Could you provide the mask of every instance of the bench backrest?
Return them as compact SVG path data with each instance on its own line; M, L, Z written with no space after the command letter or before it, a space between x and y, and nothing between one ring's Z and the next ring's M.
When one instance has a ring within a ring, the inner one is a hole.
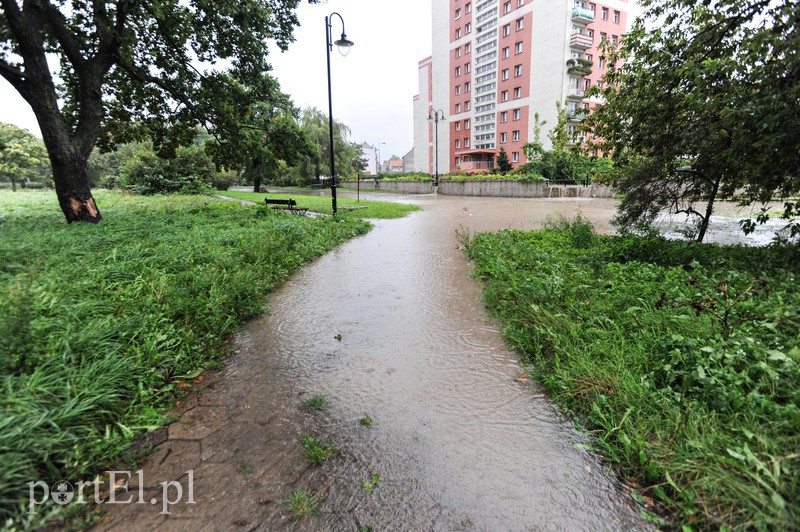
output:
M279 199L265 198L265 204L270 205L268 204L285 205L292 206L296 205L296 201L293 199Z

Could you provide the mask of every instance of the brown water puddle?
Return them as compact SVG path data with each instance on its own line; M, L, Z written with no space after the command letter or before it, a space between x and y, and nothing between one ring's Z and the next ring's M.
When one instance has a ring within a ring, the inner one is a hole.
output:
M179 502L162 515L160 503L113 506L108 528L190 530L258 529L349 530L370 526L377 530L624 530L648 528L625 489L580 445L584 440L545 397L504 344L497 325L484 311L480 294L454 232L457 228L480 231L509 227L536 228L550 214L572 215L578 210L604 230L615 205L608 200L539 200L424 196L412 199L426 209L400 220L375 221L375 230L338 248L297 273L270 298L266 315L245 325L236 338L238 352L206 391L191 399L179 421L169 428L169 438L144 465L147 498L159 498L161 481L179 479L186 488L192 470L194 503ZM302 434L314 434L336 443L340 451L324 465L308 467L300 455L296 439ZM294 524L283 504L297 487L322 496L318 514ZM326 414L300 414L299 405L306 397L322 393L331 405ZM380 479L371 494L362 484L377 473ZM373 419L371 428L358 423L367 414Z

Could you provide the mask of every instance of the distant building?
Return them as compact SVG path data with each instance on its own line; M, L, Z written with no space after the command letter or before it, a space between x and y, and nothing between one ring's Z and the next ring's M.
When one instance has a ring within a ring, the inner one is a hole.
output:
M367 166L365 171L368 175L377 175L377 153L375 147L372 146L365 142L361 145L362 154L362 158L367 161Z
M390 173L404 173L404 160L398 157L394 156L388 161L388 166L387 171Z
M557 123L556 102L561 102L573 118L569 128L573 132L579 121L578 109L597 103L585 98L585 91L599 83L607 67L600 58L598 47L604 38L616 43L629 28L629 14L636 4L627 0L472 0L432 0L432 56L419 62L419 94L414 97L414 169L434 173L435 149L434 122L428 118L433 110L441 109L446 119L438 124L438 173L460 170L472 172L486 171L493 167L495 156L502 145L514 167L526 163L523 145L531 140L535 112L546 123L542 128L541 139L546 149L551 146L547 134Z
M409 172L418 171L415 169L414 152L413 147L408 153L403 156L403 163L405 172Z

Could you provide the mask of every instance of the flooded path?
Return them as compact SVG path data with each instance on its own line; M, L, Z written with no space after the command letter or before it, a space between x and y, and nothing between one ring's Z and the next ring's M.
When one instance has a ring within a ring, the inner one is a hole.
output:
M193 467L195 505L180 505L180 510L164 516L148 505L117 506L107 527L124 529L133 523L166 529L225 529L237 526L253 529L353 530L370 526L377 530L627 530L648 528L622 486L581 445L582 438L545 397L504 344L497 323L485 314L478 285L470 276L470 266L459 246L455 230L483 231L510 227L522 229L538 228L548 215L573 215L579 210L601 230L607 229L614 203L608 200L542 200L422 196L404 200L420 204L424 210L399 220L376 221L374 230L343 245L297 273L270 298L266 315L245 325L236 338L238 353L169 430L169 438L146 464L144 477L157 482ZM330 439L340 451L322 466L308 467L299 455L296 438L305 433ZM318 514L293 524L283 503L297 487L322 496ZM327 413L301 414L298 407L304 398L322 394L330 404ZM362 485L376 474L380 477L372 494ZM358 421L368 414L373 425L363 427Z

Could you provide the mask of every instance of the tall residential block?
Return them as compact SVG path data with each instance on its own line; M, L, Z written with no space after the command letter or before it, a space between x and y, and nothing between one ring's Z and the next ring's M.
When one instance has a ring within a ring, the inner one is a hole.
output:
M445 173L456 171L483 172L490 170L501 147L506 151L514 167L526 163L523 145L531 140L535 113L543 123L541 141L549 148L548 133L557 122L557 103L566 106L572 131L580 115L576 110L593 104L584 94L590 87L600 83L607 66L602 61L598 48L604 38L615 44L629 28L633 3L626 0L581 1L571 0L432 0L432 56L419 62L419 94L414 97L414 136L415 170L434 173L437 124L428 118L440 109L446 118L438 122L438 172Z

